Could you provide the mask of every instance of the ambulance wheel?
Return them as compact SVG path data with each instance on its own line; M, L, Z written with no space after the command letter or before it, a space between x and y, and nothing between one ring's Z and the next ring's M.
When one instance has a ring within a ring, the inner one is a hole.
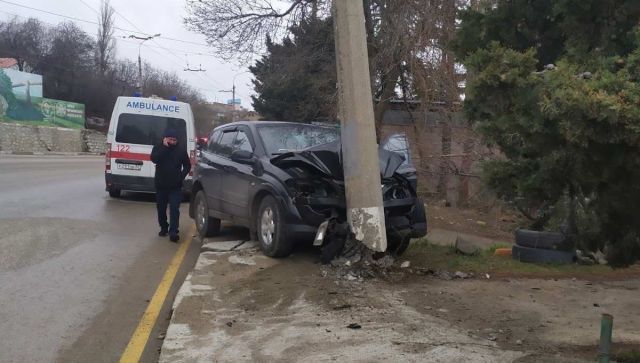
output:
M117 189L113 188L115 189L110 189L109 192L110 197L115 198L120 198L121 194L121 190L119 189Z

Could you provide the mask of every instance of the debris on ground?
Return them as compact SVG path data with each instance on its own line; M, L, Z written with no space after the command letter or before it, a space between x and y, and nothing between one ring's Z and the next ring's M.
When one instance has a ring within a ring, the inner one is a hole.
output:
M360 324L356 323L352 323L348 325L347 328L352 329L360 329L362 328Z
M473 277L473 274L469 273L465 273L460 271L456 271L454 275L457 278L461 279L465 279Z
M405 261L399 266L402 268L408 268L410 265L410 261Z
M576 257L578 264L585 265L592 265L597 264L595 260L589 256L584 254L581 250L576 250Z
M576 258L578 263L584 265L593 265L595 264L606 265L607 261L603 252L599 251L599 250L594 252L586 253L581 250L576 250Z
M605 255L602 251L598 250L599 251L593 252L592 251L591 256L598 264L603 265L607 265L608 261L606 260Z

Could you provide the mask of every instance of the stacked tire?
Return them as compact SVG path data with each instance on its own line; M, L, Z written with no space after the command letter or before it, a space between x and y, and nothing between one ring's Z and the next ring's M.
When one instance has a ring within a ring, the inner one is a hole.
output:
M561 233L519 229L515 231L515 244L512 249L512 257L522 262L545 264L543 263L562 264L567 264L574 263L576 259L575 251L570 249L571 244L567 236Z

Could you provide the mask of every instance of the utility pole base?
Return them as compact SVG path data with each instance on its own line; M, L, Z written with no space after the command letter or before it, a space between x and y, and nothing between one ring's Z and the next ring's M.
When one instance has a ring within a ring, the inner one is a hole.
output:
M347 214L348 221L355 238L370 249L377 252L383 252L387 250L386 231L381 229L385 228L384 207L369 207L367 208L349 208Z

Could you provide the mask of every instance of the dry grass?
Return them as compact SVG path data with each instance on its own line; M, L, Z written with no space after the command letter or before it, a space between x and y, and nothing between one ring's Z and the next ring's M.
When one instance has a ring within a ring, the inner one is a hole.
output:
M584 279L620 279L640 277L640 265L635 265L626 269L613 269L608 266L598 265L588 266L573 264L538 264L524 263L509 257L494 256L495 248L511 247L507 245L496 245L473 256L467 256L457 253L453 246L443 246L431 244L428 240L422 239L413 242L402 258L411 261L411 266L429 268L436 270L441 270L471 272L475 274L489 274L493 276L506 276L540 278L569 278L574 277Z

